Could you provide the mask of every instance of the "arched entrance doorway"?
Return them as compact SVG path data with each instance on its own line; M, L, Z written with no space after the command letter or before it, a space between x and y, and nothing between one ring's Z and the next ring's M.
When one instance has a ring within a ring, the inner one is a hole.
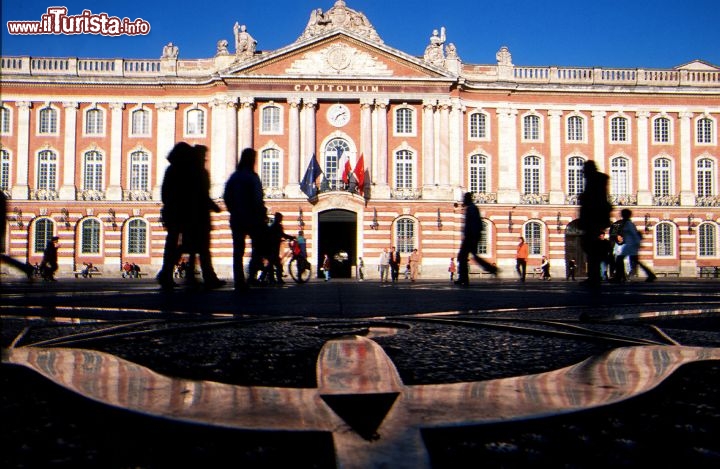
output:
M318 236L317 267L321 266L324 254L328 254L331 262L331 278L352 278L352 266L356 264L357 254L357 215L353 211L338 209L331 209L318 214Z
M581 241L582 232L578 227L578 220L574 220L567 225L565 236L565 253L566 265L568 265L571 259L575 259L577 267L576 275L581 276L587 276L587 259L585 253L582 248Z

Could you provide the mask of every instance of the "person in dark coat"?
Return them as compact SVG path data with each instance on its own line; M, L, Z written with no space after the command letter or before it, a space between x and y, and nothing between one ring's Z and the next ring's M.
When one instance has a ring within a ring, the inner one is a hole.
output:
M283 216L279 211L274 214L274 219L268 230L269 240L268 238L269 256L269 260L274 271L277 283L284 284L283 275L283 269L280 257L280 245L283 239L290 240L294 240L295 237L284 232L284 228L282 224ZM270 283L273 281L271 274Z
M496 275L499 269L483 259L478 255L477 250L482 230L482 222L479 210L473 201L473 197L471 192L464 193L463 205L465 208L465 218L463 230L463 237L458 255L458 280L454 282L456 285L467 286L469 283L469 270L468 259L470 254L478 264L486 271Z
M191 171L186 188L189 193L189 206L185 209L188 219L186 232L183 236L184 249L190 254L189 269L186 281L191 284L196 283L195 276L196 258L199 254L204 289L214 289L220 287L226 283L219 279L213 267L210 251L211 211L218 213L222 209L210 198L210 176L205 166L208 147L202 145L193 146L194 154L190 162Z
M601 240L601 236L611 224L610 217L612 206L608 200L608 185L609 177L605 174L598 171L594 161L589 160L584 163L583 167L585 182L584 192L579 196L580 206L578 224L583 233L581 240L581 245L587 256L588 266L588 279L582 283L589 286L599 286L601 282L601 263L605 254Z
M44 280L49 281L56 281L55 277L55 273L58 269L58 251L59 237L55 236L48 241L44 250L43 257L41 263L41 274Z
M249 269L249 277L250 281L256 280L258 271L262 268L262 257L267 258L267 210L264 203L262 183L258 175L255 171L256 151L251 148L247 148L242 151L240 160L236 170L227 181L223 197L230 215L230 223L233 241L233 271L236 292L247 288L244 273L243 260L246 242L246 237L250 236L252 243L252 254Z
M3 263L7 263L21 271L31 280L34 278L34 267L27 263L17 260L6 254L6 247L4 243L6 239L5 234L7 223L7 199L4 191L0 190L0 211L2 212L0 218L0 253L0 261Z
M398 282L399 277L399 273L401 262L401 256L400 251L396 247L392 247L390 254L390 262L391 278L393 283Z
M161 214L163 224L167 232L163 260L163 265L157 277L162 289L170 290L176 285L173 280L173 271L181 253L179 244L181 236L187 235L189 218L186 216L188 208L191 204L191 193L187 189L187 182L191 175L193 157L195 152L191 146L185 142L179 142L173 147L167 158L170 164L165 172L161 190L161 197L163 204Z

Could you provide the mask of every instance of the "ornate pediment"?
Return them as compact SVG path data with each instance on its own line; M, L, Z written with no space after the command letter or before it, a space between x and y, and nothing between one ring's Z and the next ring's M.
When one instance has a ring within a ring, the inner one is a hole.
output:
M343 0L338 0L326 13L319 8L311 12L309 21L303 33L297 40L300 41L323 35L331 30L341 29L352 32L366 39L379 43L383 42L372 25L364 14L355 10L348 8Z
M320 75L335 76L339 75L388 76L394 75L392 71L383 61L367 52L343 43L336 43L326 47L306 52L299 58L293 61L285 71L288 75Z

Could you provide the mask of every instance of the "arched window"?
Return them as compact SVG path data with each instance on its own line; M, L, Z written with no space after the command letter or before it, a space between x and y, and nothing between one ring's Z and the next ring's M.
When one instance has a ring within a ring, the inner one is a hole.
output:
M698 257L713 257L717 256L718 235L717 228L713 223L702 223L698 228Z
M92 135L103 134L104 130L103 125L103 113L101 109L96 108L86 110L85 121L85 133L88 135Z
M135 136L142 136L149 135L150 123L150 111L143 109L136 109L131 114L131 134Z
M186 116L186 135L191 136L201 136L205 134L205 113L203 109L195 108L187 111Z
M470 155L468 172L469 180L468 186L470 192L477 193L484 193L488 192L488 169L487 164L488 158L485 156L480 154Z
M567 177L567 191L568 195L575 196L581 194L584 190L584 182L583 167L585 160L581 157L574 156L569 158L568 162Z
M81 228L80 232L81 238L81 254L100 254L100 233L101 229L99 220L93 219L86 219L81 224Z
M527 156L523 158L523 186L524 194L540 194L541 188L541 161L539 156Z
M276 149L266 149L261 152L260 174L263 188L268 189L275 189L280 187L280 151Z
M613 117L611 120L611 142L628 142L628 123L626 118L622 117Z
M9 134L11 127L11 113L10 109L4 106L0 106L0 133L5 134Z
M57 156L52 150L43 150L38 155L37 180L37 190L44 190L55 191L57 183Z
M667 158L658 158L654 161L653 176L653 195L656 197L663 197L671 195L671 161Z
M148 229L146 221L139 219L133 219L128 224L127 253L138 255L146 254L147 250Z
M412 108L404 107L395 109L395 135L412 135L414 132L414 112Z
M714 196L716 192L715 181L716 181L714 164L713 160L706 158L702 158L697 161L697 197L710 197Z
M670 143L670 120L664 117L660 117L655 119L653 123L653 143Z
M405 217L397 220L395 224L396 228L396 239L395 244L398 250L402 253L410 253L417 247L416 230L416 225L415 220Z
M469 119L469 137L472 139L483 139L487 138L487 118L485 114L480 112L475 112L470 114Z
M262 108L261 115L261 133L270 133L277 134L281 133L281 108L278 106L270 105Z
M414 156L412 151L408 150L400 150L395 153L395 189L412 189L414 186L413 180L414 174Z
M100 152L93 150L85 153L84 157L83 188L85 190L103 191L103 157Z
M329 141L325 148L325 161L324 168L325 178L324 182L328 183L331 189L343 188L344 184L342 180L342 176L343 168L338 167L343 154L349 154L350 150L349 144L343 139L339 138L336 138Z
M623 157L618 157L611 160L611 165L610 180L611 186L610 190L612 195L630 195L629 178L629 163L627 158Z
M47 107L39 110L39 133L44 134L52 134L57 133L57 111L51 107Z
M584 141L584 119L580 116L570 116L567 120L567 141Z
M10 189L10 163L10 154L7 150L3 149L0 152L0 190L4 190L6 191Z
M137 191L149 191L149 176L150 172L149 165L149 155L144 151L136 151L131 154L130 162L131 166L130 171L130 190Z
M670 257L674 256L674 227L669 223L663 222L657 224L655 227L655 251L657 256L662 257Z
M701 118L697 120L696 127L697 143L702 144L707 144L713 142L713 121L709 118Z
M536 221L530 221L524 225L523 231L525 240L528 245L529 253L531 255L542 255L543 241L542 237L543 229L543 225Z
M43 253L48 242L50 241L54 234L54 222L48 218L39 218L34 224L34 253Z
M535 115L528 115L523 117L523 140L540 140L540 120L539 116Z

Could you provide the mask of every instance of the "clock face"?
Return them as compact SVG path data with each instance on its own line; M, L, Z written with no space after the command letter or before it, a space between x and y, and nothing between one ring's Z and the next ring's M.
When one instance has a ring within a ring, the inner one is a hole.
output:
M340 104L333 104L328 110L327 117L330 124L337 127L341 127L345 125L349 122L350 116L350 111L348 107L344 105Z

